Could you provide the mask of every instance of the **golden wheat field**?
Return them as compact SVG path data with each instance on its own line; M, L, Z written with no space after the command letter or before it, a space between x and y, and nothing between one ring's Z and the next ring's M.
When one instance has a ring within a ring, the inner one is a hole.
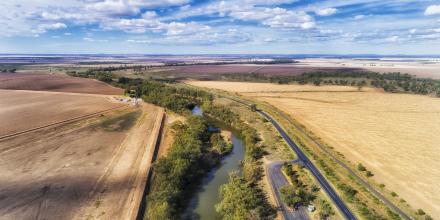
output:
M417 95L385 93L374 89L363 89L360 93L356 87L324 86L279 85L264 83L221 82L209 81L190 81L186 83L197 86L227 90L231 92L238 92L248 97L253 97L259 100L264 101L290 114L296 119L355 164L362 163L375 174L375 180L385 184L387 188L395 192L415 208L422 208L432 216L440 218L440 98Z

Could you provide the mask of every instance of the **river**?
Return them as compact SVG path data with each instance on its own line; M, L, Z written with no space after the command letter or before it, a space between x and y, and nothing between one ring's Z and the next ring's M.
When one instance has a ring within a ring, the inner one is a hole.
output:
M240 163L244 156L244 147L243 142L235 131L231 131L232 133L231 137L233 148L229 154L222 159L221 163L210 171L203 179L201 188L194 195L184 215L184 219L191 219L210 220L221 219L215 210L215 206L219 201L219 191L221 185L228 183L229 179L229 173L235 170L241 172L241 167ZM193 108L193 115L201 115L202 113L201 108Z

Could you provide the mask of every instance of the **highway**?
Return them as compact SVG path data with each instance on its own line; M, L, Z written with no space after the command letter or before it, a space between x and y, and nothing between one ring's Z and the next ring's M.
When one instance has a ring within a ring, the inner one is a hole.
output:
M298 159L303 162L305 167L309 169L316 179L320 184L323 189L332 200L337 207L345 218L350 220L354 220L357 218L353 214L348 208L342 200L323 176L310 160L302 151L291 139L278 123L269 115L263 111L259 110L256 111L265 118L270 121L280 134L285 141L294 151L298 157Z
M282 201L279 189L284 186L289 184L286 178L282 173L281 168L284 162L282 161L275 161L277 162L272 162L266 165L267 177L273 194L277 204L280 208L282 213L285 220L309 220L308 214L308 210L302 205L298 210L294 211L294 210L290 208Z

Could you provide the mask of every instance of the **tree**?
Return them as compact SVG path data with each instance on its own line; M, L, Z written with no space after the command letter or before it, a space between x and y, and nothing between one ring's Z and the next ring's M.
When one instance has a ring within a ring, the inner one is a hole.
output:
M427 214L423 211L425 210L419 209L418 209L416 213L418 215L424 215Z
M375 175L370 171L366 171L366 175L367 177L371 177Z
M366 167L364 166L360 163L359 163L357 167L358 170L361 171L366 171Z
M321 84L322 80L319 78L317 78L313 80L313 84L316 86L319 86Z
M250 107L251 111L255 112L256 110L257 112L257 106L255 104L251 104Z
M332 215L336 214L335 213L330 204L324 200L320 200L320 205L321 209L319 213L320 219L326 219Z
M258 219L273 219L276 215L276 210L267 203L267 199L263 191L262 191L257 187L255 187L237 174L236 172L231 173L229 182L220 188L220 202L216 206L217 212L221 215L224 220Z

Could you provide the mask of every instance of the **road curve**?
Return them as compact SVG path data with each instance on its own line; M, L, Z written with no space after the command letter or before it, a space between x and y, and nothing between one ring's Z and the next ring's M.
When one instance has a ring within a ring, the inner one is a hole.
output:
M345 218L351 220L356 220L356 217L354 215L345 204L340 197L339 197L331 186L324 177L314 165L310 160L294 142L290 138L287 134L277 122L269 115L263 111L257 109L257 112L265 118L270 121L277 130L288 145L294 150L298 157L304 164L305 167L309 169L324 190L332 200L337 207Z
M286 206L286 204L282 201L279 189L284 186L289 184L286 178L282 173L281 168L284 162L282 161L277 161L275 162L271 162L266 165L267 177L273 194L277 204L280 208L283 215L283 220L309 220L308 212L306 208L302 206L296 211Z

